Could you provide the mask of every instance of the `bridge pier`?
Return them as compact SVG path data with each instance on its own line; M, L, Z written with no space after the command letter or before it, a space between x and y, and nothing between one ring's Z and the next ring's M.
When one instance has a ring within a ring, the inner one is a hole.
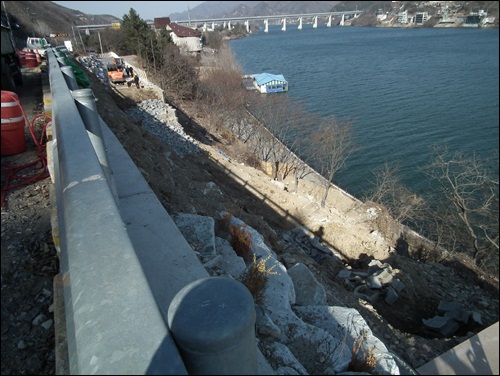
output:
M281 30L284 31L286 31L286 18L285 16L282 20L283 25Z
M313 28L317 28L318 25L317 24L318 17L316 16L314 16L313 21Z
M303 21L302 17L299 17L298 20L299 21L298 30L302 30L303 26L302 25L302 19Z

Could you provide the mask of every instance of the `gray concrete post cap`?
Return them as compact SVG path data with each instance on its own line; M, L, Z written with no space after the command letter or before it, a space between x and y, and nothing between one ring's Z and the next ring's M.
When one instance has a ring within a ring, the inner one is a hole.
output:
M249 332L253 333L256 316L253 297L246 287L238 281L224 277L208 277L190 283L178 292L170 304L168 312L168 325L178 345L187 350L202 350L210 352L215 352L227 349L234 346L246 338Z

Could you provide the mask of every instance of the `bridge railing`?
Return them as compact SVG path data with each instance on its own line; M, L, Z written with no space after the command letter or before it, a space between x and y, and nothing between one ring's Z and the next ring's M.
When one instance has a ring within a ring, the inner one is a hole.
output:
M211 278L117 139L97 114L92 89L79 89L74 76L57 49L49 48L46 52L52 103L52 173L56 194L52 200L57 210L57 231L59 238L60 271L62 278L66 327L58 329L66 331L68 373L73 374L161 374L214 373L227 374L244 373L256 373L254 321L255 315L253 301L249 292L228 279ZM227 308L222 313L196 302L207 298L207 288L215 295L211 298ZM229 320L215 320L213 315L226 315ZM215 322L224 323L224 328L214 327ZM245 353L247 362L241 363Z

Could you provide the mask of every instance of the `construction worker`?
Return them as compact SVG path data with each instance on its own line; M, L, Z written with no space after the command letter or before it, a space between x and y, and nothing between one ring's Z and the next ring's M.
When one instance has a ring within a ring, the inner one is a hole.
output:
M139 76L135 70L133 72L133 81L138 89L140 89L139 80Z

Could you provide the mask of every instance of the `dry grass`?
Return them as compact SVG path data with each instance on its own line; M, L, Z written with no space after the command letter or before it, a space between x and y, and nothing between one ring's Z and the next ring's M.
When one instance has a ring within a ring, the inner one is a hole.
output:
M365 349L362 345L363 339L359 337L354 340L352 351L352 358L348 368L349 371L354 372L364 372L368 373L373 374L374 370L376 366L376 357L373 352L374 346L369 349Z
M240 280L248 289L252 295L256 304L261 305L264 303L263 292L264 292L264 288L268 280L268 276L272 274L278 274L272 271L276 265L274 265L268 268L266 267L266 263L271 256L270 255L264 258L257 262L255 254L253 256L253 261L251 265L247 270L240 278Z
M241 226L236 226L229 223L228 228L229 233L231 237L231 245L237 254L239 256L243 258L246 264L250 263L252 259L252 251L251 253L252 242L250 233L246 231L247 225Z
M252 295L256 304L263 304L263 294L264 288L268 280L268 275L277 273L272 271L276 265L270 267L266 267L266 263L272 255L265 257L257 261L256 255L251 251L252 245L252 241L250 233L246 229L247 225L240 226L234 225L231 222L233 215L229 213L225 213L220 222L229 233L231 237L230 243L237 255L243 258L248 267L246 271L241 275L240 280L248 289Z

